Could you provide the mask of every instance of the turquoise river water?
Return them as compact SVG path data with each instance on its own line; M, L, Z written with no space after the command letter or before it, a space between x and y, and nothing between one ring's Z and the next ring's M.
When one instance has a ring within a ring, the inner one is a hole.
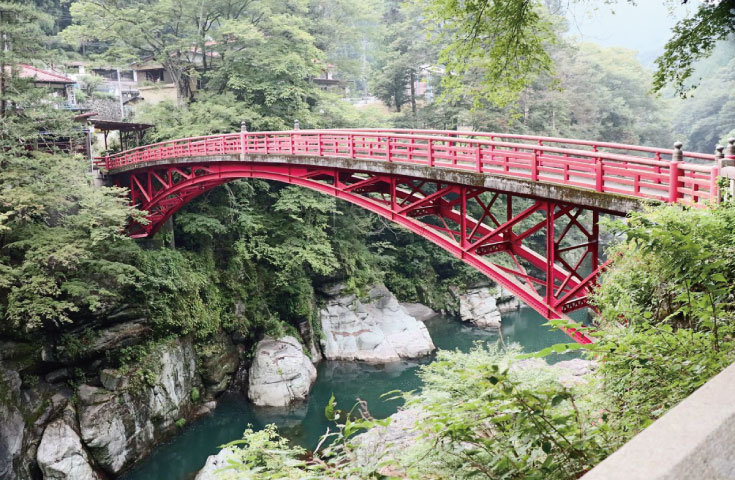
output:
M355 362L323 361L317 366L318 376L307 402L292 408L255 408L242 395L224 394L214 412L189 424L172 440L159 446L144 460L124 476L123 480L185 480L193 478L198 470L202 468L208 456L217 453L221 445L240 438L249 423L255 430L271 423L275 423L283 435L306 448L314 448L329 424L324 416L324 408L333 393L340 409L350 409L357 398L367 401L371 414L377 418L384 418L395 412L402 402L397 400L385 401L380 395L393 390L413 390L422 387L416 373L418 366L431 362L433 355L416 360L378 366ZM503 315L502 333L505 343L518 342L526 352L534 352L551 345L571 341L563 332L544 325L544 319L528 307ZM499 334L473 327L446 316L438 316L425 322L437 349L468 351L476 341L497 343ZM583 310L575 314L577 322L587 317Z

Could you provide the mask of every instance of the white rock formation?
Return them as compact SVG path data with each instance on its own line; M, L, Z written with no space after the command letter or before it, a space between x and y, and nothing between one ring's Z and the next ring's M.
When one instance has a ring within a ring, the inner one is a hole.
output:
M196 356L190 340L178 339L157 347L149 363L156 366L155 382L152 386L144 385L134 389L126 386L130 382L120 381L112 371L105 374L107 386L122 389L114 391L82 384L77 391L79 399L79 422L82 439L89 449L97 464L107 472L114 475L149 452L152 447L174 427L174 423L192 410L191 391L193 387L202 388L201 381L196 368Z
M460 316L463 321L469 322L479 327L489 329L500 329L501 325L501 314L498 309L494 293L489 287L481 287L468 290L465 294L459 295L460 309Z
M36 456L39 467L43 475L44 480L95 480L101 477L92 469L87 452L83 449L79 434L61 417L47 425L44 431Z
M228 466L227 460L232 455L232 451L226 447L216 454L208 457L204 467L200 470L194 480L228 480L237 478L237 472L233 470L221 470Z
M364 303L354 295L337 295L329 300L325 308L320 311L320 320L324 336L321 340L325 358L333 360L358 360L373 363L384 363L398 361L403 358L413 358L423 356L436 349L424 324L408 314L405 308L401 306L395 297L385 286L380 285L372 288L368 294L368 300Z
M304 352L302 346L297 339L291 336L287 336L279 339L267 338L260 341L257 346L254 359L249 372L249 383L248 396L255 405L279 407L287 406L294 401L306 399L310 389L317 376L316 369Z

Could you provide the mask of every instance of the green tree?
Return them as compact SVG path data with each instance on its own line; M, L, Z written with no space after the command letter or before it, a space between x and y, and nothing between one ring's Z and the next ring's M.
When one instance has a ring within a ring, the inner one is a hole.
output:
M43 44L44 37L38 23L46 18L35 10L14 4L2 4L0 10L11 19L2 24L5 47L3 51L3 109L0 116L0 274L0 314L3 318L2 331L22 335L42 329L57 331L65 324L109 310L138 278L139 272L131 263L135 256L135 246L123 233L128 220L139 213L128 206L123 189L114 188L95 189L88 171L88 160L57 150L57 140L69 140L79 135L69 113L59 107L56 99L19 76L19 63L36 60L43 55L38 46Z
M718 142L725 145L727 139L735 135L735 61L732 57L732 52L735 47L735 39L730 39L717 47L710 58L698 64L695 70L697 76L701 79L697 89L687 94L687 99L674 99L673 129L684 144L684 149L712 154L715 146Z
M672 30L673 34L664 47L664 52L656 61L657 69L654 75L654 89L660 91L667 85L672 85L680 96L686 96L687 92L694 86L688 82L694 72L696 62L711 55L718 41L724 40L735 33L735 0L705 0L700 3L695 14L678 22Z
M525 0L496 1L492 0L474 0L462 2L455 0L426 0L424 6L434 38L442 45L438 61L447 69L443 81L448 98L455 99L469 95L478 107L484 101L503 107L516 100L521 92L539 75L551 72L553 64L547 48L556 41L553 25L541 2ZM480 82L466 82L465 75L474 72L482 78Z
M460 2L453 0L425 0L424 4L429 19L434 25L434 34L444 45L439 59L448 69L444 81L449 98L469 94L477 103L484 99L495 105L504 106L516 100L524 89L531 84L538 75L552 72L553 63L549 48L556 42L551 20L541 1L515 0L511 1L479 0ZM700 2L694 16L682 20L674 27L673 35L666 45L664 53L656 60L657 66L653 84L654 90L660 91L668 84L673 84L678 93L683 94L692 86L686 83L692 75L695 61L710 55L717 41L723 40L735 31L735 4L732 0ZM484 78L479 85L467 84L463 75L473 69L481 69ZM558 11L558 2L543 2L553 12Z
M383 16L382 39L382 48L377 57L372 76L371 85L372 92L389 106L394 107L399 113L404 104L410 103L413 116L417 114L417 94L415 87L424 69L436 62L433 49L427 41L422 22L421 10L415 3L398 0L390 0L385 3Z
M294 119L300 120L305 128L312 124L310 108L315 104L318 89L309 79L319 73L323 55L314 43L314 39L309 32L308 3L304 0L285 2L264 0L247 4L239 17L223 23L216 33L217 42L214 48L221 63L207 75L209 89L219 93L231 92L255 112L250 129L255 130L278 130L292 127Z
M315 41L315 46L325 54L326 68L332 70L337 78L347 83L350 89L363 94L367 93L367 82L370 66L374 61L379 42L378 33L380 29L380 13L382 9L383 0L373 0L357 2L346 0L310 0L309 5L310 29Z

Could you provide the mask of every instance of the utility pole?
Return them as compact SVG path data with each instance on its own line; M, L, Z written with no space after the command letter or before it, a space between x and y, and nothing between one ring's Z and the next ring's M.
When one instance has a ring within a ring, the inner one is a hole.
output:
M119 102L121 118L121 121L123 121L125 117L122 88L121 81L120 71L119 68L116 68L117 80ZM122 135L121 131L119 135Z

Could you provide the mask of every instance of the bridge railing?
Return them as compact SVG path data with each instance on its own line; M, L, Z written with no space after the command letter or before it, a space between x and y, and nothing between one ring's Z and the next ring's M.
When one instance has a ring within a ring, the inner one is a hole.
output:
M663 201L695 204L717 200L717 167L712 156L674 150L578 140L520 135L453 131L451 136L444 135L447 131L419 131L356 129L352 130L305 130L270 132L246 132L179 139L140 147L103 158L106 169L111 170L133 165L172 160L187 157L202 157L223 155L284 155L334 157L404 163L506 176ZM711 161L704 165L682 160Z
M675 149L671 149L607 142L603 142L565 138L495 132L480 132L453 130L409 129L371 128L358 128L356 129L337 129L341 131L351 131L368 132L376 134L381 133L406 134L411 135L415 134L474 139L500 140L498 141L518 140L540 146L551 146L565 148L572 146L572 148L587 147L593 151L603 151L611 153L628 154L634 155L645 152L647 158L671 160ZM688 159L695 163L699 161L715 161L715 154L682 151L683 159Z

